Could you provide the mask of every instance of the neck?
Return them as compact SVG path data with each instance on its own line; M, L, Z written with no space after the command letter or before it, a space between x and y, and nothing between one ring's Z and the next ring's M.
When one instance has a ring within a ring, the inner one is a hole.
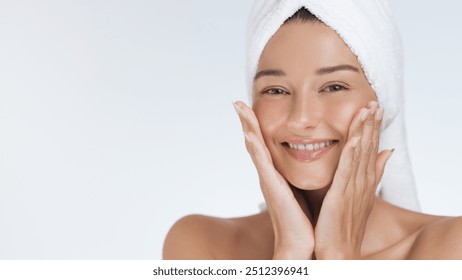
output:
M307 190L303 191L303 195L304 197L311 214L313 219L312 224L313 222L313 226L315 226L318 220L318 219L324 199L326 194L329 189L329 186L328 186L321 189L315 190Z
M313 190L301 190L291 184L292 189L296 191L300 194L304 201L299 201L299 203L305 203L308 209L303 209L312 223L314 227L317 222L319 216L323 201L327 192L329 189L330 185L325 187L321 189ZM302 208L305 208L302 206L301 204ZM306 212L309 211L309 213Z

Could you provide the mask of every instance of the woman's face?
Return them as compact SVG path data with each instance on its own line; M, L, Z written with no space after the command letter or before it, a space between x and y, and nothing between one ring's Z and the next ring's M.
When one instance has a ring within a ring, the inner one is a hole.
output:
M258 119L265 142L271 154L276 169L293 185L301 189L310 190L320 189L331 184L339 161L342 149L347 140L350 123L357 112L372 100L378 100L366 78L356 57L338 35L323 23L317 22L302 23L298 22L291 22L280 27L266 46L260 58L253 90L253 109Z

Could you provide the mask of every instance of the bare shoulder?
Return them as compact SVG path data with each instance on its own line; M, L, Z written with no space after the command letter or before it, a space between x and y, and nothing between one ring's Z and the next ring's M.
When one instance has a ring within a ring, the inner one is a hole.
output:
M259 235L257 231L265 230L266 219L261 213L256 215L234 218L220 218L202 215L191 215L183 217L174 224L168 233L164 243L163 254L163 259L246 259L251 258L250 254L261 251L255 249L262 241L256 242ZM260 224L262 227L254 227L255 224Z
M190 215L182 218L174 224L168 233L164 243L163 254L163 259L216 259L213 248L216 247L219 236L223 237L223 234L232 235L233 227L224 219L201 215Z
M462 217L440 217L440 218L424 226L417 237L412 248L411 249L408 256L409 259L462 259Z

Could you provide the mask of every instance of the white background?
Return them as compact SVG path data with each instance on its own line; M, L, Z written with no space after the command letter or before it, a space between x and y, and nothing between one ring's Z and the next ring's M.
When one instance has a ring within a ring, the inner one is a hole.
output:
M239 99L245 101L244 52L245 26L252 1L201 0L185 1L64 1L0 0L0 259L159 259L164 237L171 225L183 215L195 213L225 217L248 215L258 211L258 204L262 202L255 170L246 152L239 122L230 102ZM424 213L462 215L460 172L462 149L458 143L461 138L461 91L462 39L460 35L462 1L403 1L393 0L393 6L405 47L405 80L408 141L420 200Z

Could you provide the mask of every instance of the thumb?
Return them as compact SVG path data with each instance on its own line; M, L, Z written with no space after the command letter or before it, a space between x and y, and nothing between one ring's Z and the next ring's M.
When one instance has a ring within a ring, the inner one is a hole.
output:
M385 168L385 166L389 159L392 155L395 150L394 148L392 149L383 151L378 155L376 165L376 183L377 185L380 181L383 175Z

